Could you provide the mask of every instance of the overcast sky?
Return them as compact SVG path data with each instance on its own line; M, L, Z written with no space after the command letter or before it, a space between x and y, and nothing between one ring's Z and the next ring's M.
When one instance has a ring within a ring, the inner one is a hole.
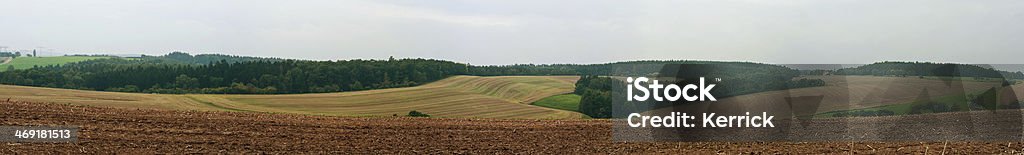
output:
M323 60L367 58L383 59L389 56L434 58L478 64L551 63L599 63L624 60L649 59L685 59L753 61L771 63L867 63L885 60L911 60L974 63L1024 63L1024 0L832 0L666 1L581 0L577 1L506 0L428 1L421 0L395 1L374 0L272 1L161 0L147 1L107 0L80 1L24 0L0 0L0 45L16 49L42 48L63 53L163 54L176 51Z

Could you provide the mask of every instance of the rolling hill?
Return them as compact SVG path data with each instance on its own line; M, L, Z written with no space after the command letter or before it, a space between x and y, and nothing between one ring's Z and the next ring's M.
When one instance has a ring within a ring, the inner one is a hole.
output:
M19 57L15 58L4 64L0 64L0 69L5 69L9 66L14 66L15 69L26 69L31 68L35 66L60 65L68 63L90 60L96 59L111 58L113 57L91 56L58 56L54 57Z
M798 115L808 115L836 111L859 109L910 103L920 100L933 99L939 99L953 95L978 94L988 89L1002 87L1000 82L984 80L943 80L932 77L903 77L881 76L806 76L806 78L821 79L827 82L825 86L763 92L726 98L713 102L708 102L686 105L691 107L666 107L651 111L655 113L662 113L682 109L697 109L701 110L710 109L733 112L758 111L781 112L779 113L793 112ZM1018 92L1024 90L1024 85L1017 84L1003 89L1012 89ZM787 98L800 101L787 102ZM789 110L799 110L794 112Z
M22 101L65 103L106 107L214 111L244 111L343 116L382 116L403 115L413 110L419 111L437 117L482 118L554 119L583 118L581 113L534 106L528 104L546 97L572 92L577 76L500 76L490 77L468 76L455 76L420 86L400 88L334 93L273 95L228 95L206 94L186 94L182 95L105 92L18 86L0 85L0 100L4 97Z

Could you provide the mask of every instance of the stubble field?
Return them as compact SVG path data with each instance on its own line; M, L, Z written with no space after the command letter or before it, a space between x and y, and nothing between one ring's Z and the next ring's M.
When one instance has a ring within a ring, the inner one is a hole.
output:
M404 115L413 110L422 112L437 117L462 118L500 118L523 119L576 119L585 117L579 113L536 106L528 104L546 97L572 92L577 76L498 76L490 77L468 76L455 76L430 83L413 87L333 93L270 95L166 94L149 94L90 91L20 86L0 85L0 99L10 98L19 101L65 103L105 107L177 110L263 112L340 116L376 117L398 115Z

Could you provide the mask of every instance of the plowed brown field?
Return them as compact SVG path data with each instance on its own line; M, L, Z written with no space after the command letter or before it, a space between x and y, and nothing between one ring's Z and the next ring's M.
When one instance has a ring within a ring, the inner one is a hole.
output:
M400 117L362 118L245 112L212 112L106 108L63 104L0 101L0 126L64 125L80 127L79 141L75 143L20 143L4 142L0 147L0 154L39 153L271 153L298 152L358 154L372 153L377 154L404 153L408 154L447 153L491 154L495 153L552 154L559 153L594 154L702 154L725 153L729 154L746 153L875 153L879 154L908 153L928 153L932 154L953 153L1021 153L1024 143L945 142L857 143L841 142L829 143L748 142L740 143L718 142L613 142L611 138L611 120L520 120L409 118Z

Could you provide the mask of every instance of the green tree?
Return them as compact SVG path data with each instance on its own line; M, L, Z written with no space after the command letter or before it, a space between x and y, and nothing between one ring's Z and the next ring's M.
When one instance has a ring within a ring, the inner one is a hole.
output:
M175 78L174 86L176 86L178 88L182 88L187 89L196 88L199 84L198 79L190 77L184 74L181 74Z
M598 90L588 89L584 91L583 96L580 102L579 109L580 112L594 118L610 118L612 115L612 106L610 92L600 91Z

